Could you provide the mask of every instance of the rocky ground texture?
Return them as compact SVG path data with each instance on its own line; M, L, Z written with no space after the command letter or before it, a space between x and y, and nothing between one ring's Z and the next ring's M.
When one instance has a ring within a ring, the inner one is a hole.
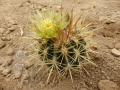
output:
M120 90L120 0L0 0L0 90ZM40 74L34 78L35 79L31 78L38 69L37 67L34 67L34 61L32 60L27 61L27 56L31 53L28 51L29 45L33 42L22 37L26 37L31 36L31 34L28 30L28 26L29 22L28 18L31 14L37 10L45 11L48 7L52 7L56 9L60 9L62 3L63 10L64 10L70 11L73 7L76 15L79 15L80 12L84 11L83 17L88 21L86 22L92 23L92 29L100 28L99 30L94 33L94 37L93 38L97 45L95 46L95 50L100 53L93 55L92 54L93 61L98 65L96 66L91 66L87 68L86 68L90 75L88 75L84 72L82 73L80 77L78 76L80 75L74 75L74 84L73 86L70 80L70 76L58 82L54 83L55 84L50 83L47 85L44 84L45 80L40 78Z

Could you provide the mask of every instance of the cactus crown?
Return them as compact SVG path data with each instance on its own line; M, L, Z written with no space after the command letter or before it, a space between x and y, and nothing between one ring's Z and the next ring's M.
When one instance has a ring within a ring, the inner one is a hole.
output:
M88 35L89 36L92 33L86 33L85 30L87 27L84 22L80 24L80 28L77 28L79 20L81 19L82 14L79 16L77 20L73 23L74 19L73 12L73 10L71 10L71 14L64 14L61 12L55 12L55 10L49 10L47 11L42 13L42 14L39 12L29 19L31 20L30 30L36 33L39 38L39 47L38 52L40 60L39 60L41 67L47 67L46 69L49 73L47 81L47 83L51 75L57 72L57 75L61 76L65 76L66 74L70 74L70 76L73 83L72 74L72 72L80 72L83 67L83 70L85 65L90 63L94 64L90 59L89 54L88 54L91 44L89 44L89 37L87 41L86 39Z

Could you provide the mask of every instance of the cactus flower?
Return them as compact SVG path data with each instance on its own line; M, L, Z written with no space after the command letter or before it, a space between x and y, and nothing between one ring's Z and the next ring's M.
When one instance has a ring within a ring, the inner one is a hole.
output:
M61 12L56 13L55 10L49 10L45 12L41 12L41 14L38 10L37 12L34 16L30 17L31 23L31 25L29 27L31 31L36 33L37 35L38 36L45 39L52 38L56 38L60 31L67 27L67 26L69 23L70 22L65 19L68 18L64 16L66 15L62 15Z

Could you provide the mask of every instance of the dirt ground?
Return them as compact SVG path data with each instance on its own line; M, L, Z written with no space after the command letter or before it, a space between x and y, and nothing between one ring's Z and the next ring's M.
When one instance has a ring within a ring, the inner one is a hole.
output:
M109 80L115 82L119 87L120 85L120 56L116 56L112 54L111 53L111 49L116 48L119 52L120 50L120 0L0 0L0 54L0 90L99 90L98 84L100 80ZM73 7L77 16L81 11L85 11L83 15L88 22L92 23L92 27L93 29L100 28L102 29L97 30L94 34L93 40L97 43L95 50L99 52L100 53L92 56L93 60L98 66L91 66L87 68L86 68L90 75L87 75L83 70L83 72L79 78L78 76L80 75L75 75L73 76L74 80L74 87L72 84L69 76L62 80L53 84L51 82L47 85L44 84L46 80L42 79L41 79L39 75L34 79L31 78L38 68L33 66L28 69L25 69L23 64L25 60L27 60L26 56L30 53L27 50L28 46L33 42L30 40L24 39L21 37L26 37L31 36L31 34L28 30L28 26L29 22L28 18L31 14L37 10L46 10L47 7L54 7L55 9L59 9L61 4L62 4L64 10L70 11ZM15 80L15 73L17 73L18 77L17 76ZM113 89L116 90L118 89Z

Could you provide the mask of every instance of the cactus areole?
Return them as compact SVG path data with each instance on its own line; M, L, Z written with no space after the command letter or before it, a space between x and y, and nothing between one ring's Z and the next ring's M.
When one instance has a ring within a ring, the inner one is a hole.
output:
M86 36L89 34L86 34L84 29L88 27L85 26L83 22L79 27L78 22L80 20L81 16L75 21L73 21L74 17L73 14L73 10L71 10L71 14L65 13L64 15L61 11L59 12L55 12L55 10L48 10L48 11L41 13L38 11L34 16L30 17L31 23L30 27L29 27L31 31L35 33L39 39L38 41L39 43L39 47L38 52L39 56L40 64L42 67L47 67L46 70L47 71L49 72L48 79L49 80L50 75L56 72L60 76L65 76L66 74L70 74L71 79L73 82L72 77L72 73L75 72L80 72L83 67L87 64L92 63L88 54L89 50L89 46L87 41L86 40ZM77 28L78 27L80 28Z

